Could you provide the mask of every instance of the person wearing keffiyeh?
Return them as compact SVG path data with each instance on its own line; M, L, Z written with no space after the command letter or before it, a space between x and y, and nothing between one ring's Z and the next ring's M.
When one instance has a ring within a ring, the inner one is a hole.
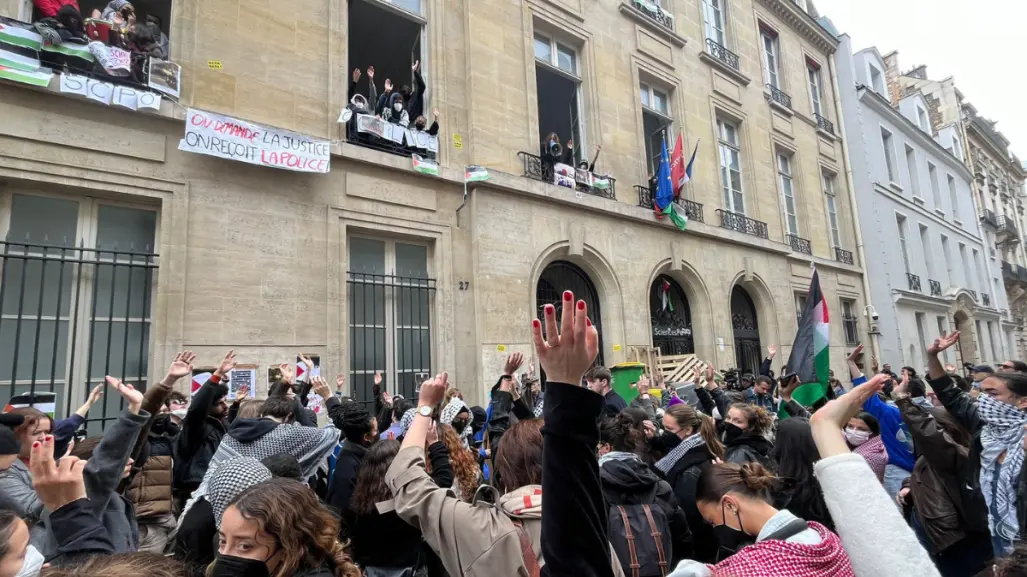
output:
M885 468L888 460L888 454L880 435L880 426L876 418L866 412L860 412L857 416L851 419L844 431L846 441L852 452L863 456L879 480L883 484Z
M452 426L457 433L461 441L462 445L466 448L470 448L469 439L473 432L471 425L471 418L470 407L460 398L455 395L441 411L440 420L442 423Z

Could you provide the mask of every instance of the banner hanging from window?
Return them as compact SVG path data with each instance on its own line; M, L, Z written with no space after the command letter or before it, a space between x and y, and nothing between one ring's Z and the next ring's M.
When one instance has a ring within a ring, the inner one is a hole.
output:
M330 166L330 142L283 130L270 128L225 116L194 109L187 109L185 134L179 145L179 150L218 157L253 164L294 171L328 173Z

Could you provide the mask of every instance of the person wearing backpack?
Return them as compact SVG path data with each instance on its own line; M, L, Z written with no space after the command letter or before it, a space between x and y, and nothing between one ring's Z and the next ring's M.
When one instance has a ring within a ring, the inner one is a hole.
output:
M688 525L683 511L678 506L672 488L663 480L640 458L639 451L644 435L630 415L621 412L616 417L601 421L599 431L599 468L603 494L608 507L608 536L625 573L634 577L664 577L682 557L683 552L690 550Z

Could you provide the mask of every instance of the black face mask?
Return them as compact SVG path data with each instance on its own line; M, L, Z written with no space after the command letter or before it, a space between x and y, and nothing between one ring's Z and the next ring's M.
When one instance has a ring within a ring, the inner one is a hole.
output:
M451 424L453 428L457 433L458 435L462 433L467 426L468 422L467 420L454 419Z
M725 523L713 527L713 532L718 541L717 563L732 555L743 548L755 542L755 539L750 536L740 529L733 528L726 524L726 503L722 503L722 513ZM739 527L741 527L740 513L736 511L735 514Z
M725 422L724 427L723 441L729 444L744 434L745 431L736 425L731 423Z
M269 577L270 573L268 569L265 561L250 559L227 555L223 555L219 554L216 558L212 569L208 576L213 577Z
M660 440L664 446L668 449L672 449L680 443L682 439L675 434L665 430L660 434Z

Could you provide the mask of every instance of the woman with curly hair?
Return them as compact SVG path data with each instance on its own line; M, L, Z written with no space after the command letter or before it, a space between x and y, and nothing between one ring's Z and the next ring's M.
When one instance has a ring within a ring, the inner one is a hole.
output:
M302 483L291 479L277 478L250 487L231 502L224 513L219 530L219 547L218 556L207 572L208 577L258 575L268 575L272 577L359 577L361 572L344 551L342 544L337 541L339 521L328 509L321 505L313 491Z
M355 561L364 568L367 576L404 574L405 570L412 574L424 563L420 545L422 539L420 530L402 520L394 510L380 513L376 507L377 503L392 500L392 495L385 481L385 474L399 450L400 442L393 440L377 442L367 451L361 465L349 510L345 513L347 525L352 528L350 546Z
M480 482L480 471L474 454L464 447L460 438L453 427L440 423L438 426L441 433L440 439L449 451L450 462L454 476L452 487L455 493L464 501L471 502Z
M735 403L730 406L722 423L723 435L723 440L725 447L725 461L741 465L747 462L757 462L767 467L770 462L769 454L772 447L771 443L767 438L767 434L771 431L774 421L772 415L762 407L745 403Z

